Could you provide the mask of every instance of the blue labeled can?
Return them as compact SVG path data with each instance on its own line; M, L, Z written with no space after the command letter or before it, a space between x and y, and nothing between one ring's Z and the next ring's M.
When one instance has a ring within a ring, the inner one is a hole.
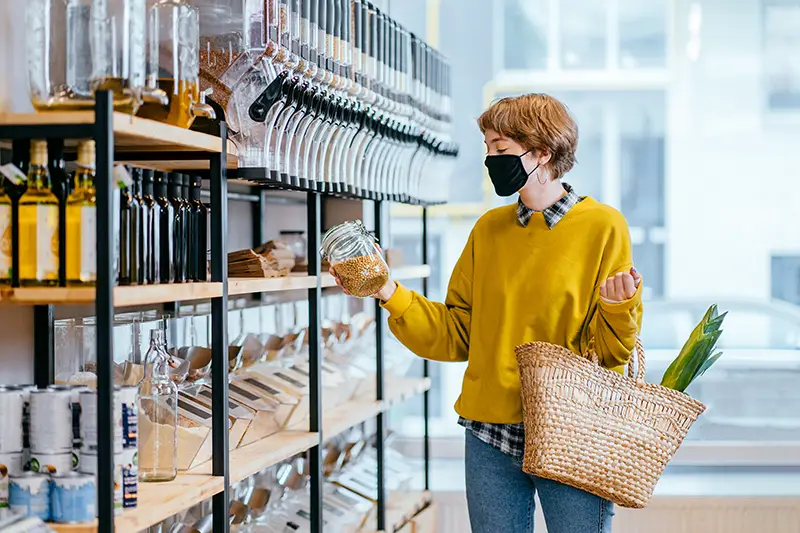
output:
M51 482L49 476L31 472L25 472L19 475L9 477L9 507L12 512L28 517L37 517L44 521L50 521L50 504Z
M122 453L119 457L122 476L122 488L123 508L127 509L132 508L136 508L138 504L138 449L124 449Z
M70 472L63 474L52 475L51 486L51 518L53 522L69 524L91 521L95 518L95 508L96 488L94 476Z

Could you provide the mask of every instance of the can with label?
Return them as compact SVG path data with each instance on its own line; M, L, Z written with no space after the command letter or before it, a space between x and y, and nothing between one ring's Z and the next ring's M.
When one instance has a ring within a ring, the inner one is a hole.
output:
M121 454L115 454L113 480L114 478L114 502L115 514L121 514L123 506L123 485L121 464L122 460ZM97 454L83 453L81 457L81 472L85 474L93 475L97 483L98 465L97 463L98 459ZM98 486L98 491L103 489Z
M32 452L30 463L30 470L34 472L48 474L67 473L77 469L78 465L77 455L71 451L66 453L52 454L45 454Z
M81 416L80 395L81 392L90 390L88 386L82 385L51 385L47 388L53 390L69 390L71 396L72 420L72 428L73 450L80 450L81 446L80 420Z
M64 453L71 452L73 448L72 417L72 392L68 389L61 390L42 389L31 391L30 400L30 446L32 454L41 453Z
M82 444L82 451L91 454L97 454L98 448L97 413L97 393L93 391L82 391L80 394L80 405L81 413L80 428ZM113 412L114 450L116 454L122 451L122 423L121 404L120 400L121 394L119 387L115 387L114 393Z
M16 476L9 476L9 507L12 512L28 517L37 517L46 522L50 519L50 476L29 472L25 472Z
M8 508L8 492L9 476L16 476L22 474L24 470L23 452L17 452L13 453L0 453L0 508Z
M54 475L51 479L51 520L58 523L76 523L92 521L95 517L95 508L96 496L95 479L93 475L70 472L71 473Z
M122 445L123 449L138 449L138 387L134 386L120 388L121 420L122 418Z
M24 398L23 390L18 387L8 386L0 387L0 420L2 420L2 424L0 424L0 453L20 452L24 449L23 428L23 420Z
M136 508L138 504L138 449L124 449L120 456L120 463L122 479L122 490L123 506L125 509Z
M27 384L17 386L23 391L23 418L22 422L23 440L24 463L26 469L29 469L30 457L30 395L32 391L37 390L36 386L32 384Z

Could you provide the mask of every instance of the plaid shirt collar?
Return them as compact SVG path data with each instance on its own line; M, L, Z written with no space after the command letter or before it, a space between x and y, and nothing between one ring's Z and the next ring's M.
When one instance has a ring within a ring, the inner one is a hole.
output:
M569 210L582 200L568 183L562 183L567 194L561 198L552 205L544 209L542 213L546 224L550 230L567 214ZM526 206L520 198L517 205L517 219L522 227L527 227L534 211Z

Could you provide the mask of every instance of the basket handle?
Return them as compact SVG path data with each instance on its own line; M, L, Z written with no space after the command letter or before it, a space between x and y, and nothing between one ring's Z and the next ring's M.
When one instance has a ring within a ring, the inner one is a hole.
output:
M635 347L631 355L631 359L627 365L627 377L636 381L637 385L641 386L644 382L644 378L646 367L646 362L645 351L642 344L641 339L637 336ZM600 365L599 355L595 349L595 339L592 337L586 350L583 356L590 360L595 364Z

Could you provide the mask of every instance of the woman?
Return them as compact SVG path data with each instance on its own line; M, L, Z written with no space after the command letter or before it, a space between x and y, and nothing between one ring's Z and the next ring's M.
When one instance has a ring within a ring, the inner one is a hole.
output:
M476 533L512 533L533 531L534 494L538 492L549 533L610 533L614 506L606 500L560 483L528 475L521 470L524 441L519 377L514 347L528 341L546 341L583 354L592 338L603 365L621 372L633 351L641 320L641 279L634 269L628 225L620 213L590 197L581 197L560 179L574 166L578 128L563 103L542 93L498 100L478 120L487 148L486 166L497 194L507 197L519 192L518 204L491 210L478 220L452 275L445 303L434 303L392 281L376 295L390 313L389 326L397 338L417 355L436 361L468 361L461 394L455 407L466 430L466 489L472 530Z

